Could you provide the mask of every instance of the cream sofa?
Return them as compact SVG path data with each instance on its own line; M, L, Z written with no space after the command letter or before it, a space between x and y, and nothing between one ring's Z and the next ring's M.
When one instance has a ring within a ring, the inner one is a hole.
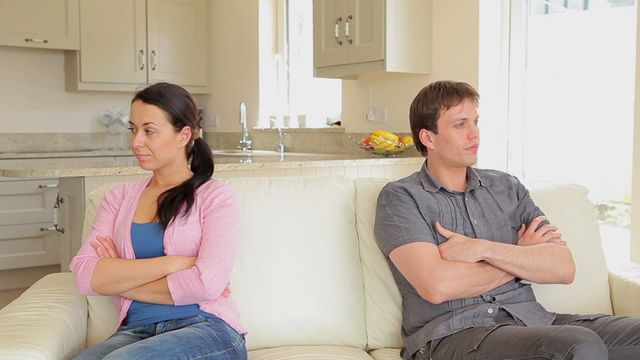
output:
M293 178L236 178L227 180L236 190L241 202L242 216L241 242L232 280L233 296L238 304L244 325L249 329L247 344L251 359L399 359L401 314L401 300L387 264L374 239L373 224L377 196L386 180L364 179L354 181L333 177L297 177ZM83 297L76 293L70 272L47 275L0 312L0 359L64 359L108 336L115 326L116 316L110 297ZM601 249L599 232L592 205L586 198L586 188L568 185L544 185L532 189L532 196L554 224L558 225L573 251L578 270L574 284L567 286L535 286L539 299L548 309L560 312L640 314L640 292L637 269L631 269L623 274L611 275L607 270ZM86 221L92 220L104 188L92 194Z

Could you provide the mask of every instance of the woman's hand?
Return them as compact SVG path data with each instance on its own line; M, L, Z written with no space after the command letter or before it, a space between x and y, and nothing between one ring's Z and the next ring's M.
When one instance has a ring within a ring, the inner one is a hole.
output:
M96 239L91 241L91 245L96 251L97 255L101 258L117 258L117 259L121 258L118 252L112 239L108 236L97 236Z

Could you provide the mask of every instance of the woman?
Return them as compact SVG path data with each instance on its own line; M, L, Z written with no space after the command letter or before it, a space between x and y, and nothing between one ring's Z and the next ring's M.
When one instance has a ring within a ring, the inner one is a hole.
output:
M228 286L235 254L239 220L237 204L231 189L227 186L211 179L214 168L210 147L199 135L199 117L198 110L190 94L180 86L158 82L137 93L132 100L130 118L131 148L142 168L154 172L151 177L139 182L118 186L106 193L87 240L72 261L70 267L74 274L79 292L86 295L116 295L120 316L120 327L109 339L78 354L75 359L159 359L246 359L244 334L234 302L230 299Z

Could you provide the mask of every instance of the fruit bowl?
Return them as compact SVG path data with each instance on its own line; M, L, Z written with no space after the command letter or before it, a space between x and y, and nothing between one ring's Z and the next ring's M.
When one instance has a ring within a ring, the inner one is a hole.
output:
M391 157L399 154L413 147L413 142L411 136L403 137L399 137L395 134L380 130L376 130L366 137L358 141L350 137L351 140L362 149L369 152L373 155L378 155L387 157Z

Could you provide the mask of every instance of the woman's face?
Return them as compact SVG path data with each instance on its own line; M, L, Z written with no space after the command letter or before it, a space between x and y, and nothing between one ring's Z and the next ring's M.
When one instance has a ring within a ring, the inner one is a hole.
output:
M130 125L130 142L132 151L143 169L153 171L166 168L170 169L174 167L186 167L187 161L185 147L188 143L191 137L191 130L189 126L185 126L181 131L176 131L174 127L169 120L165 112L155 105L146 104L140 100L136 100L131 104Z

